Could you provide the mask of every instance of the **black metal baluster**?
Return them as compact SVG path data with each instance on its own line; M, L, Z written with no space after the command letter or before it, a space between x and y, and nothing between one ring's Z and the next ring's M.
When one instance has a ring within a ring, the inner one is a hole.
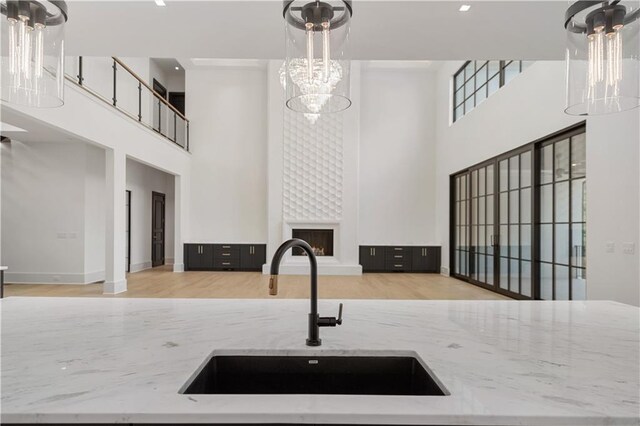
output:
M116 106L117 102L116 90L117 86L116 84L117 76L117 63L114 59L113 64L113 99L112 97L113 102L113 106Z
M81 56L79 56L78 69L78 73L77 77L78 79L78 83L81 87L83 84L83 79L84 81L83 74L83 57Z
M174 111L174 136L173 138L174 144L177 140L177 115Z
M189 133L190 135L189 128L189 121L187 121L186 124L186 150L189 151Z
M138 121L141 122L142 118L142 84L139 80L138 88L139 94L139 108Z

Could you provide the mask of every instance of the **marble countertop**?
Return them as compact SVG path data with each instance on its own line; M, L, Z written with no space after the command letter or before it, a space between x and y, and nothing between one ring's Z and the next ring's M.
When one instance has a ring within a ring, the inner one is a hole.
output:
M99 298L8 298L0 301L2 321L1 406L3 423L65 422L186 423L352 423L367 424L638 425L640 405L639 360L640 308L609 302L429 301L345 301L343 326L321 329L322 348L305 347L308 300L135 299ZM228 395L184 395L177 392L213 351L241 353L288 351L305 354L340 353L347 351L415 351L450 392L450 396ZM338 301L320 301L321 315L335 315Z

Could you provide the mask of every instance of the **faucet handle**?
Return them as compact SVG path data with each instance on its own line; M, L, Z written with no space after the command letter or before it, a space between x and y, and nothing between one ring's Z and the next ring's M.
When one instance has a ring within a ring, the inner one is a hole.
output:
M319 317L317 320L317 325L320 327L335 327L342 324L342 319L343 305L344 304L340 303L339 308L338 318L334 317Z

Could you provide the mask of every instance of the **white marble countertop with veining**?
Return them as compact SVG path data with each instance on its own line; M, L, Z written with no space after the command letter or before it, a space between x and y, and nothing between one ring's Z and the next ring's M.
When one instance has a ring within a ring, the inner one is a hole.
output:
M640 405L639 360L640 308L609 302L429 301L346 300L342 327L321 329L322 348L305 347L308 300L135 299L113 298L9 298L1 300L2 331L1 396L2 422L244 423L470 424L531 425L638 425ZM213 351L249 353L256 351L291 351L304 354L337 353L344 351L415 351L448 389L450 396L236 395L184 395L177 392ZM338 301L320 301L321 315L335 315Z

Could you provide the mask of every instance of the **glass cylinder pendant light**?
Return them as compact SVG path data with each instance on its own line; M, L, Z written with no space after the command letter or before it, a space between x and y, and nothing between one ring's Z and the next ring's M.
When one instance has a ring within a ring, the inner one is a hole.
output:
M570 6L565 15L565 27L567 31L567 48L566 52L567 72L567 96L566 113L573 115L598 115L624 111L640 106L640 33L639 29L640 1L625 1L577 1Z
M63 105L64 77L64 26L67 20L67 7L65 1L43 0L0 0L1 20L1 50L2 54L0 96L2 101L14 104L35 107L54 107Z
M340 112L351 106L350 93L350 63L348 51L349 26L352 15L351 1L343 0L312 1L306 0L284 0L284 14L286 29L286 60L281 71L281 80L286 92L286 106L292 110L303 113L312 123L316 121L320 114Z

